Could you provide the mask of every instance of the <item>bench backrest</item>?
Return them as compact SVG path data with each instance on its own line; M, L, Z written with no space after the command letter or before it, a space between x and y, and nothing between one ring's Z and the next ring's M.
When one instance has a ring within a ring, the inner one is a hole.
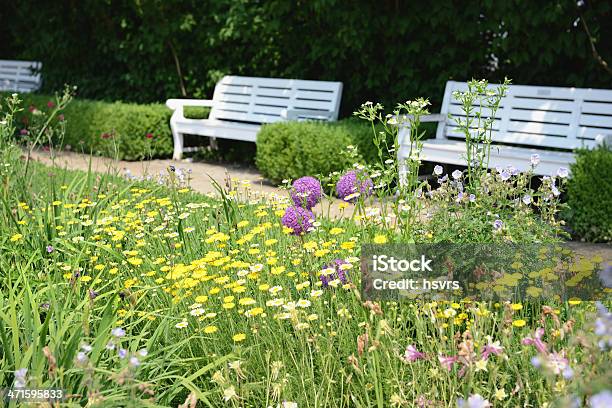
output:
M40 71L43 63L31 61L0 60L0 91L32 92L39 89L42 82Z
M225 76L217 83L213 97L213 105L209 118L216 119L257 123L271 123L283 120L281 116L282 111L288 109L303 110L310 110L307 114L299 116L303 119L320 119L313 111L319 111L333 120L337 120L340 104L342 88L342 82L336 82L252 77L230 76Z
M506 96L502 101L493 124L492 141L500 143L564 149L570 150L581 147L594 147L598 138L612 137L612 90L551 87L510 85ZM463 120L465 115L460 104L453 96L454 91L468 91L467 83L448 81L446 87L441 113L450 114ZM455 120L448 119L438 127L437 138L465 138L464 134L458 129ZM483 110L482 116L490 116L490 112ZM475 105L475 111L479 111L479 106ZM498 85L490 85L491 90Z

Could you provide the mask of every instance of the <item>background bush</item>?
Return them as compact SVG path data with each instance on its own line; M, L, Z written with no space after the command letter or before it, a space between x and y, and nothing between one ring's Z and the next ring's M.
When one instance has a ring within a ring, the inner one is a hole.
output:
M195 97L211 96L215 82L224 74L267 76L342 81L344 85L342 108L345 116L366 100L381 101L391 108L392 104L419 96L430 96L435 109L442 100L444 85L448 79L467 80L473 77L499 81L506 76L521 84L610 88L610 73L594 58L583 22L587 24L598 52L608 65L612 64L612 5L609 1L481 1L477 2L445 1L428 2L387 0L371 1L312 0L308 1L160 0L80 0L59 0L55 1L21 0L4 2L0 16L0 56L5 59L39 60L43 62L43 75L46 92L59 89L66 83L77 85L84 98L141 102L158 102L183 95Z
M169 122L172 112L163 104L146 104L142 105L117 102L111 103L76 99L69 104L64 113L66 121L66 133L63 145L75 151L80 151L128 160L136 160L148 157L170 157L173 150L173 142ZM43 110L47 108L47 103L53 100L51 96L36 94L23 94L19 97L24 100L24 107L33 107ZM31 109L25 109L21 114L20 120L23 128L27 128L27 124L31 119ZM153 136L148 139L147 135Z
M274 182L278 183L285 179L293 179L307 175L328 174L335 171L341 171L350 166L354 162L345 154L347 146L356 144L349 130L357 125L352 120L348 126L344 126L342 122L334 124L315 122L281 122L273 124L264 125L258 135L257 142L256 165L265 177Z
M576 163L571 166L571 178L567 185L568 202L569 208L565 215L574 234L586 240L596 242L612 242L612 152L609 147L601 146L592 150L581 150L577 152Z

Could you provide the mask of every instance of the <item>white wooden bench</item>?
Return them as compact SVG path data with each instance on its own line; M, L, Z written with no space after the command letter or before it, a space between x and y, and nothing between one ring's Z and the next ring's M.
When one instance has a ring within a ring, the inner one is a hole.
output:
M42 83L40 71L42 64L41 62L29 61L0 60L0 91L30 92L38 90Z
M185 149L183 145L183 135L188 134L229 139L255 142L257 134L262 124L288 120L316 120L335 121L338 117L343 83L336 82L233 76L225 76L216 85L212 100L170 99L165 104L174 111L170 123L174 140L174 159L180 159ZM186 119L182 111L185 106L211 107L208 119Z
M606 140L609 145L612 140L612 90L510 85L507 94L502 100L493 122L492 141L489 168L511 166L523 171L530 169L530 156L537 153L540 157L540 163L533 172L539 175L554 175L559 167L568 167L574 160L573 149L584 147L592 147ZM466 165L465 155L466 151L465 135L450 116L464 120L465 115L460 104L453 96L454 91L467 91L467 83L448 81L446 87L440 114L423 116L422 121L439 122L435 139L424 140L421 160L458 165ZM410 150L409 131L404 123L399 132L400 149L397 156L400 163L408 156ZM493 89L498 85L489 85Z

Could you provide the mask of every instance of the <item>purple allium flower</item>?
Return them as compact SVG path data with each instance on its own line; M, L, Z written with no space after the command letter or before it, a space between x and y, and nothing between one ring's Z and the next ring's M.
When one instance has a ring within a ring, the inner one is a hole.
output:
M46 250L48 253L52 253L54 251L54 247L50 245L49 244L46 248Z
M299 206L310 210L313 207L320 201L322 194L322 190L321 183L314 177L307 176L295 180L292 185L291 197L296 206Z
M559 176L561 178L567 178L569 174L569 170L568 169L564 167L560 167L557 171L557 176Z
M307 209L300 207L295 206L291 206L286 209L285 213L282 217L281 221L284 226L292 229L292 235L300 235L308 232L308 229L312 227L315 218L313 213Z
M420 359L424 359L426 357L425 353L419 352L416 347L415 345L408 345L406 348L404 356L404 360L408 362L413 362Z
M368 196L373 192L373 182L366 173L359 174L355 171L351 170L342 176L337 183L336 190L338 197L345 201L354 202L357 198L357 194Z
M456 171L453 171L451 175L452 175L453 179L458 180L462 177L463 173L459 170L454 170Z
M540 158L539 154L532 154L530 158L531 165L535 167L536 166L540 163Z
M594 395L589 398L589 408L606 408L612 406L612 391L608 390L604 390Z
M442 175L443 171L443 167L439 165L436 165L434 168L433 174L437 176L438 176Z
M338 278L343 284L347 283L348 279L346 272L341 265L350 264L342 259L334 259L330 264L324 265L323 270L334 269L333 273L328 275L320 274L320 278L323 287L328 287L330 282Z
M498 231L503 227L503 223L500 219L496 219L493 223L493 226L494 230Z

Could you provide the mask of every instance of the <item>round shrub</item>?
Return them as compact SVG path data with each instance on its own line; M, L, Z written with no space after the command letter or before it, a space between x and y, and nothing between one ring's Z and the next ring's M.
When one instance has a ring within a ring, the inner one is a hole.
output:
M353 144L352 139L346 129L332 124L313 122L279 122L279 123L264 125L258 134L257 139L256 165L265 177L276 183L288 178L295 179L303 176L316 174L327 175L332 172L344 170L352 164L350 159L343 154L347 146Z
M609 147L601 146L592 150L579 150L576 155L576 162L571 167L571 177L567 183L568 205L569 209L564 214L573 233L582 239L594 242L612 242L612 152Z

